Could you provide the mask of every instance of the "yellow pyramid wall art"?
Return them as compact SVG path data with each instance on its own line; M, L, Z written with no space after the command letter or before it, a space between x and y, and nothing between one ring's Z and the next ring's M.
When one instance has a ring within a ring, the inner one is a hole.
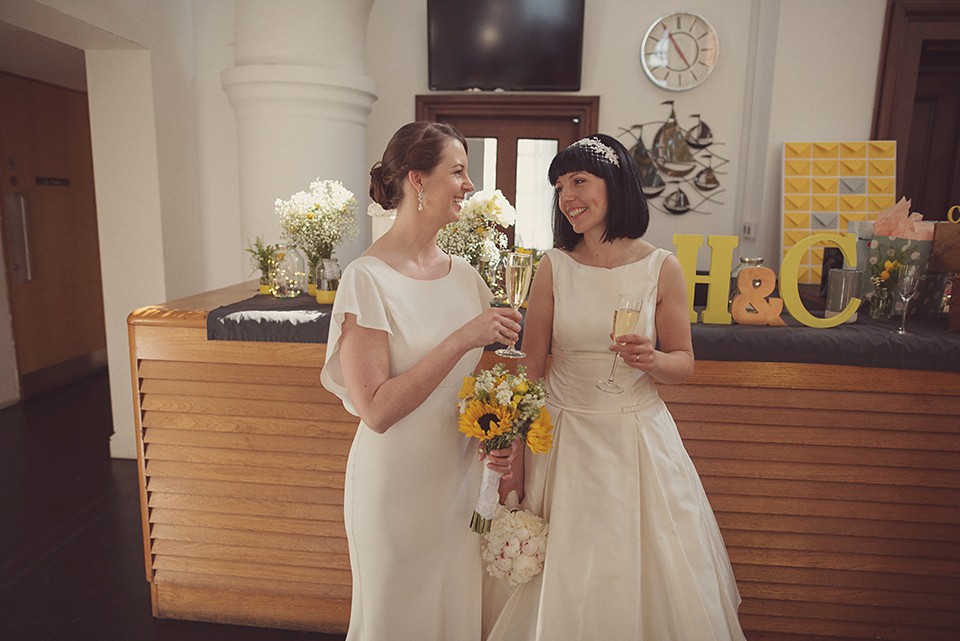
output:
M819 233L846 233L850 222L874 220L879 212L895 204L896 172L896 141L849 141L845 142L788 142L784 144L781 243L781 259L799 240ZM807 251L800 267L800 284L816 284L821 282L822 272L823 248L814 246Z

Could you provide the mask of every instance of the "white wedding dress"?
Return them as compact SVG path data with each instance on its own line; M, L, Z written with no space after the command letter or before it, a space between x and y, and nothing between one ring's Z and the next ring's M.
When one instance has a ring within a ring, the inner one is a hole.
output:
M482 569L479 536L468 527L476 502L482 468L477 458L477 443L458 432L458 393L465 375L472 374L483 352L479 348L467 353L433 393L417 409L380 435L360 423L348 458L345 481L344 514L354 583L348 641L479 641L480 635ZM339 346L340 329L345 313L357 314L359 325L388 332L392 375L401 374L423 358L439 341L487 308L492 294L475 269L460 257L452 257L451 272L441 279L424 281L405 277L375 257L361 257L346 268L335 299L322 378L323 385L342 399L345 407L356 415L343 383Z
M558 249L548 251L553 272L554 315L551 360L546 379L549 392L548 407L555 426L554 447L549 453L526 457L526 495L522 506L550 521L543 574L512 592L488 577L485 629L494 625L490 641L575 641L592 640L669 641L744 640L737 614L740 598L721 534L697 473L683 445L673 418L659 397L653 378L619 362L615 381L626 389L621 395L602 392L594 384L609 377L613 356L609 350L613 311L622 291L638 295L644 300L637 332L656 338L654 318L660 269L669 252L659 248L640 261L611 269L583 265Z

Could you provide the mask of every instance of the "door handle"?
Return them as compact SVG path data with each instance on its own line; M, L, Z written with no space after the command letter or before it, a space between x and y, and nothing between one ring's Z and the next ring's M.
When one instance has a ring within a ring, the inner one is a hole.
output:
M31 282L33 277L28 227L28 216L25 197L23 193L5 193L5 199L8 237L10 241L11 263L13 275L16 282L27 283Z

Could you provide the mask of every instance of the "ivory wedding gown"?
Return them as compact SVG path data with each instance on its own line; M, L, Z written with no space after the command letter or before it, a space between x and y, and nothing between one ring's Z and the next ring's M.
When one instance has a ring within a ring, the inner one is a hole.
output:
M698 475L682 443L673 418L658 395L653 378L619 362L615 381L626 389L621 395L602 392L594 384L608 378L614 354L608 350L613 314L620 293L633 293L644 299L637 331L657 339L654 320L660 269L669 252L658 249L639 261L611 269L582 265L560 249L548 251L553 272L554 316L551 361L546 378L549 394L548 407L555 425L554 448L546 454L526 457L526 495L522 506L550 521L544 572L512 592L487 577L488 601L485 605L485 628L499 618L489 638L498 641L561 641L568 640L695 641L744 639L738 621L739 594L721 534Z
M479 641L480 635L482 569L480 554L480 537L469 529L482 469L476 458L476 444L458 431L458 395L464 376L473 372L483 352L480 348L467 353L433 393L418 408L380 435L360 423L348 457L344 495L344 515L354 583L348 641ZM335 299L322 378L323 385L341 398L347 410L356 415L343 383L339 347L340 329L345 313L356 314L359 325L388 332L392 375L401 374L423 358L439 341L486 309L493 295L474 269L460 257L453 257L449 274L440 279L424 281L405 277L375 257L361 257L346 268Z

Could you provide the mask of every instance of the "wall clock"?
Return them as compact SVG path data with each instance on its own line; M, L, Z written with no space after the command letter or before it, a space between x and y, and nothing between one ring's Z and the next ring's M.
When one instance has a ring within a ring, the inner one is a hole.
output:
M643 39L640 55L642 67L650 80L659 87L673 91L687 90L699 85L709 76L716 64L718 51L718 37L712 25L699 15L686 12L675 12L659 19L650 26Z

